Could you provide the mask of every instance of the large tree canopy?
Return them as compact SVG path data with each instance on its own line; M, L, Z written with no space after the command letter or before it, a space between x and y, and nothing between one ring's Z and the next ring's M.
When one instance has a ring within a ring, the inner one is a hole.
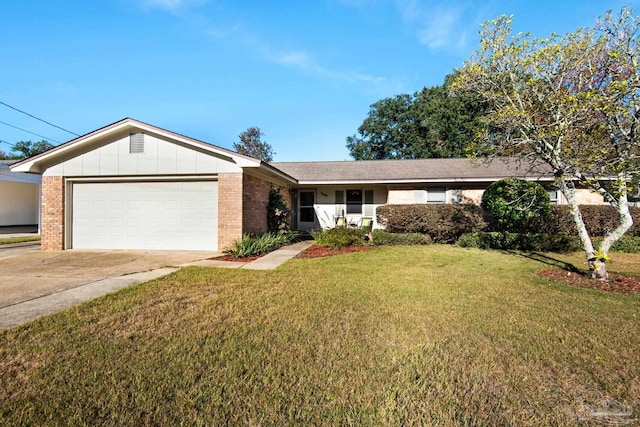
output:
M627 196L633 189L633 177L639 173L639 148L638 127L640 119L640 41L638 33L638 20L629 9L624 9L615 18L610 11L592 27L580 29L564 36L554 34L544 39L534 39L528 34L512 34L511 19L504 16L485 24L481 33L481 45L460 72L452 87L454 91L474 91L491 106L483 119L492 132L485 131L475 148L482 154L495 155L509 154L545 162L553 168L557 184L569 203L593 276L607 277L605 263L609 249L632 225ZM585 186L601 194L606 201L616 208L620 217L620 226L604 239L596 252L584 225L575 195L576 184Z
M233 143L234 150L240 154L241 154L256 158L263 161L268 162L272 161L274 153L272 146L265 141L261 141L264 135L259 127L250 127L239 135L239 141Z
M55 147L54 145L45 140L35 142L29 141L20 141L14 144L10 153L6 154L3 153L5 158L11 159L15 159L19 160L34 156Z
M426 88L412 95L404 94L381 100L371 105L368 116L357 130L359 134L347 137L347 147L355 160L465 157L467 146L480 126L478 116L483 110L477 97L467 94L452 95L448 87L453 80L453 76L448 76L443 85Z

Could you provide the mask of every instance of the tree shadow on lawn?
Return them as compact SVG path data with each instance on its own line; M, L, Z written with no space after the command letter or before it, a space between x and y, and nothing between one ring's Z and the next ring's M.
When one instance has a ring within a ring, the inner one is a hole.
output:
M563 269L563 270L584 275L588 273L583 272L574 265L558 259L536 252L522 252L509 250L505 250L505 252L511 254L521 256L532 260L537 261L550 266Z
M575 287L597 290L611 293L632 294L640 294L640 278L610 273L609 279L605 280L594 279L590 276L588 271L583 271L579 269L574 265L540 253L534 252L522 252L505 250L504 252L527 258L554 267L537 273L539 276L551 279Z

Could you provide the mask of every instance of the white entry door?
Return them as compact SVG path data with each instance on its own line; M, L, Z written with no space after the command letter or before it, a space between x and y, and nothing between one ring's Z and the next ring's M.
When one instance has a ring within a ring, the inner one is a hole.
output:
M218 198L216 181L177 181L175 182L110 182L74 183L72 189L71 247L77 249L192 250L217 251L218 221Z

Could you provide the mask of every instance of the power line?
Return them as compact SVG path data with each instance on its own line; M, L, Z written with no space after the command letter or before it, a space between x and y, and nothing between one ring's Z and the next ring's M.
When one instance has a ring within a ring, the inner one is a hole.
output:
M80 135L76 133L51 123L43 119L37 117L31 114L12 106L1 101L0 100L0 104L19 112L24 114L35 119L45 123L49 125L64 131L76 136L80 136Z
M61 142L33 132L29 131L13 125L7 123L2 121L0 121L0 124L3 124L10 127L35 135L45 139L49 141L55 142L59 144L61 144Z
M0 139L0 143L3 143L8 145L12 147L12 149L15 148L15 145L8 142Z

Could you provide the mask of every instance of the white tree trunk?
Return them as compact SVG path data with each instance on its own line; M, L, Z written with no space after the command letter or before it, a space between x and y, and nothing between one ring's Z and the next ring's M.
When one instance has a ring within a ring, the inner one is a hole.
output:
M606 264L594 258L595 251L592 242L585 225L575 196L575 188L572 182L570 183L562 179L559 179L560 189L567 201L570 208L570 213L573 219L585 253L591 276L604 279L608 277L606 270Z
M633 224L633 219L631 215L626 191L627 190L626 182L622 181L621 186L624 188L619 188L619 195L617 199L617 204L612 206L615 207L620 219L620 224L609 234L605 237L599 247L599 252L605 255L609 253L610 248L628 231Z

